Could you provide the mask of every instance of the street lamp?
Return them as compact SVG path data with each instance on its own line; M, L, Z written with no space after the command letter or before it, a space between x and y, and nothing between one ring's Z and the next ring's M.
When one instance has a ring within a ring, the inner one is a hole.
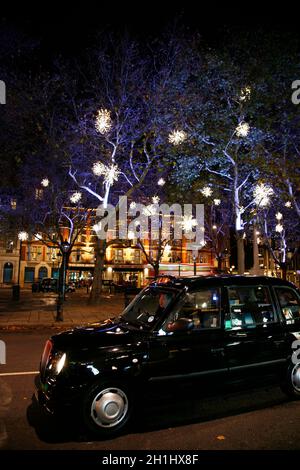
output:
M19 300L20 298L20 273L21 267L22 247L22 242L28 240L28 233L25 231L20 231L18 234L18 238L20 242L19 256L18 271L17 285L14 285L13 288L13 299L15 300Z
M67 256L70 248L70 243L66 240L60 244L60 249L62 256L62 261L59 276L58 296L57 301L57 312L56 321L62 321L64 320L63 315L63 306L65 298L65 289Z

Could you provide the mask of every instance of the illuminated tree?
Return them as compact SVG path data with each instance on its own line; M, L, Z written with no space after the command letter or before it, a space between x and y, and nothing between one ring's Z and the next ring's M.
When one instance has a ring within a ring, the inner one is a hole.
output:
M170 53L168 61L157 62L154 69L154 58L142 56L136 45L124 38L122 41L111 44L108 39L102 49L95 50L91 58L92 67L84 71L85 76L89 77L87 88L89 99L81 102L76 112L76 119L68 135L69 149L69 175L77 191L84 192L90 207L102 206L105 210L108 204L117 205L119 196L124 195L129 197L142 198L149 196L153 190L152 186L153 178L157 183L157 189L164 187L165 181L159 172L163 168L166 147L172 145L162 127L162 116L160 112L165 106L164 88L167 84L171 66L169 61L174 59L174 53ZM95 250L96 259L91 299L96 300L101 292L102 278L107 240L97 239ZM185 135L180 133L180 138L184 139Z
M283 93L282 84L282 77L292 77L292 72L295 68L290 59L286 60L286 45L279 44L279 38L258 35L258 38L240 38L222 51L204 51L198 44L198 49L190 48L189 57L190 62L183 91L185 99L180 112L185 117L183 126L188 136L180 149L174 147L173 158L175 165L173 180L177 181L178 192L184 181L200 195L198 200L211 205L215 193L221 195L223 201L230 201L232 214L228 224L235 229L238 257L238 272L243 273L245 268L244 259L244 243L247 236L256 230L249 230L255 223L256 215L254 190L258 181L271 187L276 196L280 194L284 202L292 205L298 213L297 190L299 186L299 166L296 162L298 133L296 129L295 106L291 109L289 93ZM259 49L263 64L261 72L257 74L257 53L253 54L254 48ZM287 89L292 81L285 81ZM288 129L288 146L286 133L283 128ZM180 107L180 99L175 104Z

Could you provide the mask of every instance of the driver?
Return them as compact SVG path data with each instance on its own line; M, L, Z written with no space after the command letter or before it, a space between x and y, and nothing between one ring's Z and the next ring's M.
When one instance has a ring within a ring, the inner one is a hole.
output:
M158 303L159 303L158 308L156 314L160 314L161 313L166 309L170 302L172 298L172 297L170 294L166 293L161 293L159 294Z

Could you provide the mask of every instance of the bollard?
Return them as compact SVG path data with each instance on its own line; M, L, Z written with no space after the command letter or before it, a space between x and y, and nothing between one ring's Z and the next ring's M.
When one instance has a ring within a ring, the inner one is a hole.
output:
M20 298L20 285L16 285L12 286L12 292L13 300L14 300L18 301Z

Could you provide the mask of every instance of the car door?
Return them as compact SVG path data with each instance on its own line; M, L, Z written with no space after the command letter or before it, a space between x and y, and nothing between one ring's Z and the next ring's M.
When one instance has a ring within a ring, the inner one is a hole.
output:
M230 380L258 379L270 377L279 373L284 364L286 358L284 332L276 311L273 297L268 286L264 285L251 285L247 286L226 286L224 294L227 298L227 311L225 314L225 354L229 369L229 376Z
M285 333L285 342L283 346L283 353L285 356L287 358L291 356L294 349L292 344L295 340L299 340L300 336L300 296L298 291L291 286L281 285L272 287L274 292L278 307L280 316L281 316Z
M196 380L205 383L219 381L223 382L228 371L224 356L224 333L221 322L221 289L207 288L200 288L196 291L188 293L182 298L152 338L150 343L149 354L149 380L153 382L176 379L185 381ZM171 329L180 320L187 322L186 329Z

